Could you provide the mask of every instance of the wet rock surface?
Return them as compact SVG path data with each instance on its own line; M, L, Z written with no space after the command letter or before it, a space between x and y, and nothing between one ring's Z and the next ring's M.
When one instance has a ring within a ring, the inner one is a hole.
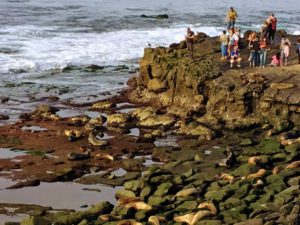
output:
M9 149L17 149L24 153L13 157L0 159L0 173L2 177L23 181L9 187L18 188L38 185L42 182L71 181L84 185L104 185L118 187L111 198L117 200L115 206L108 202L102 202L86 210L75 212L65 210L57 212L42 208L31 214L32 208L24 209L25 214L32 215L20 223L25 225L30 224L178 224L216 225L223 224L298 224L300 220L299 216L300 192L300 169L299 66L276 68L234 70L217 60L219 44L216 38L210 38L200 32L195 43L195 59L189 59L184 42L173 44L168 48L147 48L140 64L140 73L129 89L123 92L121 96L103 101L80 104L71 104L73 108L87 107L93 116L82 115L63 117L59 113L60 108L49 105L39 105L35 111L23 114L17 123L0 127L0 152ZM34 126L42 127L44 131L29 132L21 128ZM242 58L248 57L247 49L242 49ZM92 64L89 70L102 70ZM8 214L7 210L0 206L0 212Z

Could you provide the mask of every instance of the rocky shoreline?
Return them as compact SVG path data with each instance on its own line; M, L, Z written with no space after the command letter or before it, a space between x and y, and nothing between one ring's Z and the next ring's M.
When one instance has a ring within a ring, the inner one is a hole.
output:
M217 38L213 38L201 33L197 35L194 59L188 58L185 42L173 44L168 48L147 48L141 61L139 75L129 80L129 88L119 96L104 101L71 106L75 108L87 107L91 114L64 118L59 115L59 109L46 105L41 105L33 112L23 114L16 124L0 127L0 150L25 150L27 155L17 156L18 161L9 159L0 159L0 172L19 170L0 175L15 180L26 179L7 188L19 188L38 185L42 182L74 181L84 184L101 184L124 187L116 191L116 205L106 202L99 203L85 211L72 212L66 211L55 213L46 208L32 211L32 206L22 211L31 216L21 222L22 225L55 224L186 224L209 225L233 224L246 225L296 224L300 224L300 154L300 93L299 64L281 68L247 68L248 49L244 48L241 52L243 60L242 69L231 69L228 63L219 61L219 44ZM121 175L116 175L111 172L121 168L127 172ZM296 61L296 54L292 53L290 60L291 65ZM269 55L277 51L279 46L273 45ZM146 163L148 155L151 155L151 163ZM5 214L5 203L0 208ZM288 36L292 42L297 36ZM35 130L29 127L45 128Z

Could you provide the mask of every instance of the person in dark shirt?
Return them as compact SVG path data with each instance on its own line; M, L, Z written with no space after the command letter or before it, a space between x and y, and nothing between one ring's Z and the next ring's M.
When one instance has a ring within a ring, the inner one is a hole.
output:
M194 37L194 32L188 27L187 29L187 33L185 37L186 40L187 48L189 55L190 58L193 58L193 49L194 51L193 47L195 36Z
M241 64L241 59L239 51L237 44L233 49L230 54L231 57L230 62L230 67L232 68L234 63L237 62L237 67L241 67L240 62Z
M252 55L252 61L250 63L250 68L251 66L255 67L259 66L260 62L260 43L257 37L252 41L250 43L250 47Z

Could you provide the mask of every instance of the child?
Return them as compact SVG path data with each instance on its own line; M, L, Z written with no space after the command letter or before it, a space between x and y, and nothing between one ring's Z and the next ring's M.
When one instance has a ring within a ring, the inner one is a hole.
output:
M281 53L279 52L277 52L276 55L273 56L272 59L270 66L272 67L283 66L283 64L281 58Z
M289 46L290 46L288 42L285 42L282 48L281 55L281 60L284 61L284 66L288 66L287 65L289 54Z
M222 57L221 60L226 60L227 55L228 39L226 34L226 30L223 30L223 34L220 36L221 48Z
M239 51L238 46L234 46L234 48L231 52L230 66L231 68L233 67L233 63L236 62L237 62L237 67L241 67L240 63L241 61L241 59Z

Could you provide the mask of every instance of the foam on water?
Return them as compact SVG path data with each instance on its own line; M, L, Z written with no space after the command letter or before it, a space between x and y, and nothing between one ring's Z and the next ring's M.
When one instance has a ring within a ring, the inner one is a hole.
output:
M144 49L149 42L152 46L166 46L174 42L178 42L183 39L187 25L181 25L168 28L160 28L133 30L122 30L103 33L89 32L91 33L67 32L58 31L59 27L18 26L1 28L0 31L2 37L1 46L12 48L19 45L18 51L10 54L6 54L0 53L0 59L1 63L0 68L0 73L15 72L29 72L36 71L38 72L53 69L61 69L69 65L86 65L90 64L107 65L119 65L127 61L136 59L142 56ZM194 31L205 32L212 36L219 35L221 28L194 26Z

